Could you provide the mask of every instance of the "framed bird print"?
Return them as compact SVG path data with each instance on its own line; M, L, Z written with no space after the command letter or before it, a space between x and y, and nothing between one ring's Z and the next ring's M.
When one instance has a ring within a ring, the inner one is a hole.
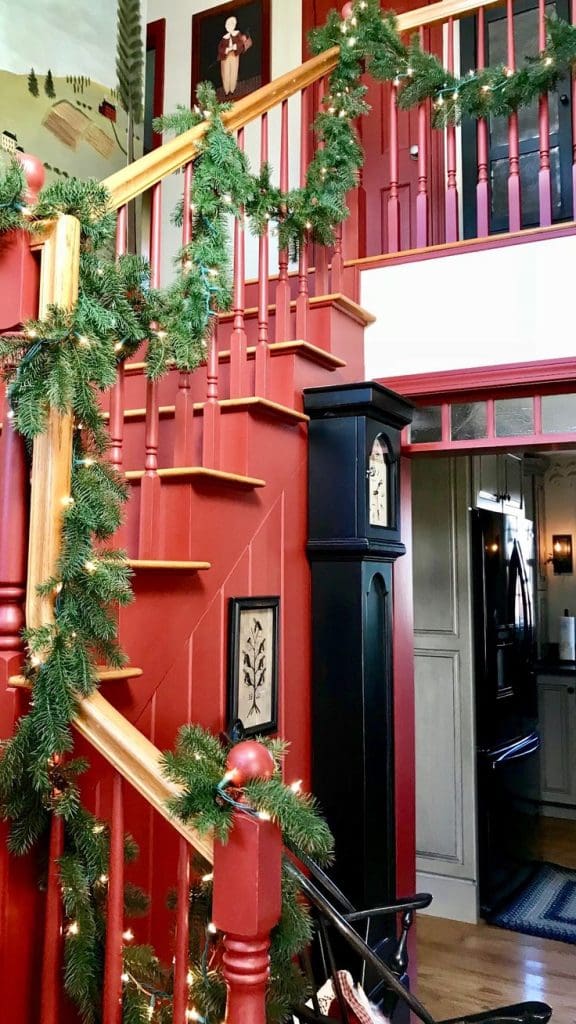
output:
M233 0L231 2L212 7L194 15L192 19L192 61L191 98L194 105L197 84L206 80L214 84L219 102L232 102L252 92L270 81L270 0Z
M229 723L242 722L244 736L276 732L278 723L278 679L279 597L230 598L229 615L228 713Z

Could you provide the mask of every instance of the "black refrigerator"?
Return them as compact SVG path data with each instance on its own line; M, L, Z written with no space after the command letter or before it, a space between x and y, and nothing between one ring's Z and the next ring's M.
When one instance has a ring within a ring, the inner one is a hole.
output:
M533 599L534 544L532 523L522 518L475 508L472 513L474 659L476 724L479 863L479 889L481 913L489 918L529 877L537 857L537 832L539 801L539 759L540 737L538 725Z

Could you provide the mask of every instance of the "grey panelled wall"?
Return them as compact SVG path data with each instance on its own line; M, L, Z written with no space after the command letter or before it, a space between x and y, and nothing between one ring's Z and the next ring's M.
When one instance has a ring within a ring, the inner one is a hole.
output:
M477 919L477 891L474 712L469 541L470 462L468 458L413 458L414 611L415 615L416 759L416 815L418 887L433 892L435 899L430 912L464 920Z

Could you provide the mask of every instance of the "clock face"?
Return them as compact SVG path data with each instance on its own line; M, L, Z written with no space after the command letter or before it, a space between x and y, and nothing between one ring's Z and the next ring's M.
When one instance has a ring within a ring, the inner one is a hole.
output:
M389 525L388 518L388 464L385 444L380 437L375 437L369 459L368 475L369 497L369 525L385 527Z

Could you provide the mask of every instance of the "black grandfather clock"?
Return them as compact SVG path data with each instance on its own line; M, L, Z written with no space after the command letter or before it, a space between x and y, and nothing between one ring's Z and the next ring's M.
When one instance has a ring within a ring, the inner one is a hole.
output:
M412 419L413 406L390 390L371 382L305 390L304 408L309 417L309 530L308 551L312 575L312 785L336 838L336 859L332 875L357 907L377 906L396 896L392 645L393 563L403 552L399 514L399 460L401 431Z

